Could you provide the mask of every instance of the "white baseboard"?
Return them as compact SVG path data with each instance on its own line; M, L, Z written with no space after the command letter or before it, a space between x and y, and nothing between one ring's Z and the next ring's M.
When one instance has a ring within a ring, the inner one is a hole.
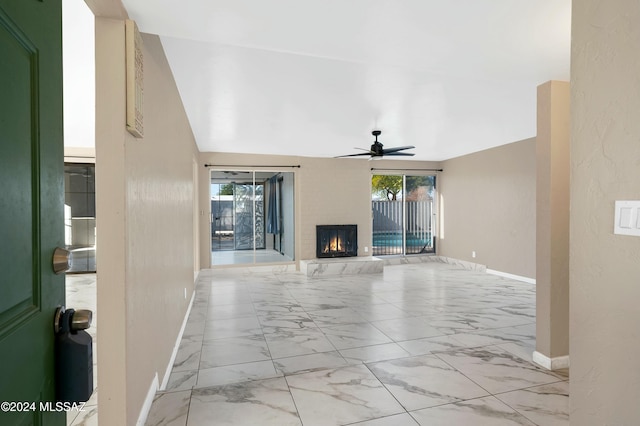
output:
M533 362L544 368L548 370L556 370L570 367L569 355L565 356L550 358L543 354L537 351L534 351L532 357Z
M146 397L140 412L136 426L144 426L148 417L153 401L157 392L160 391L165 390L169 380L170 375L179 347L189 316L192 307L195 299L195 288L191 299L184 317L183 322L175 343L174 348L163 378L162 384L160 386L157 371L150 386ZM195 281L197 281L197 276Z
M182 325L176 340L172 354L164 374L163 378L162 383L159 388L160 391L166 390L171 372L183 335L194 301L195 297L195 291L194 289L191 299L184 317Z
M444 256L433 256L429 257L425 256L426 257L421 257L422 260L427 261L434 261L452 265L460 268L477 272L486 272L486 265Z
M535 285L536 284L536 280L531 278L526 277L494 270L490 269L486 269L486 273L503 277Z
M154 377L150 386L144 402L140 412L139 417L136 423L136 426L144 426L147 420L148 416L158 388L158 377L157 372Z

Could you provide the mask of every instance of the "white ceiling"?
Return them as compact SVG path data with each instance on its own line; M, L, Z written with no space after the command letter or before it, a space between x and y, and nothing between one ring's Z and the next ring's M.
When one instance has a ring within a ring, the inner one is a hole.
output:
M141 31L160 35L200 150L209 151L329 157L357 152L352 147L368 148L373 139L369 132L375 128L382 130L380 140L387 148L400 145L415 145L415 160L441 160L535 136L536 86L550 79L569 80L571 0L181 0L122 0L131 18L136 20Z

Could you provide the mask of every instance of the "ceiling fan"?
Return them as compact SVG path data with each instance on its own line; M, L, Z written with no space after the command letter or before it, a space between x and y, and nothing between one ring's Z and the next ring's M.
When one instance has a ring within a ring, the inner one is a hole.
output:
M338 156L337 158L359 156L364 156L369 155L372 159L373 157L394 156L414 156L414 153L409 153L399 152L409 149L415 148L415 146L404 146L384 149L382 143L378 141L378 137L382 132L379 130L375 130L371 132L375 139L374 143L371 146L369 150L361 148L354 148L357 149L361 149L367 152L362 153Z

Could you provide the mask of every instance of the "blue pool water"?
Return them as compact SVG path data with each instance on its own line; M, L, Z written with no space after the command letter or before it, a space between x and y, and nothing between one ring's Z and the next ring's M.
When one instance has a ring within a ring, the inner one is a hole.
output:
M385 233L373 233L373 246L402 246L402 232L389 232ZM412 247L420 247L424 246L429 242L431 242L430 234L425 234L428 236L425 238L420 238L416 236L411 234L407 234L407 246Z

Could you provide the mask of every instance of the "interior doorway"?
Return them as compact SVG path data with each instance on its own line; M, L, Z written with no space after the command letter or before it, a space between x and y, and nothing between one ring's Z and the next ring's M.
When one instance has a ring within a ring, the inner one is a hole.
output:
M211 247L212 265L223 265L290 262L294 261L294 172L242 170L211 170L210 186L211 218Z
M72 411L67 413L67 425L73 426L97 423L98 412L97 375L98 371L97 358L98 321L97 300L97 276L96 227L95 180L96 173L95 126L95 16L85 1L62 1L63 80L64 146L64 166L65 208L64 223L66 248L71 251L71 269L65 279L66 294L65 307L77 309L88 309L94 312L92 326L86 331L93 337L93 394L82 412Z

